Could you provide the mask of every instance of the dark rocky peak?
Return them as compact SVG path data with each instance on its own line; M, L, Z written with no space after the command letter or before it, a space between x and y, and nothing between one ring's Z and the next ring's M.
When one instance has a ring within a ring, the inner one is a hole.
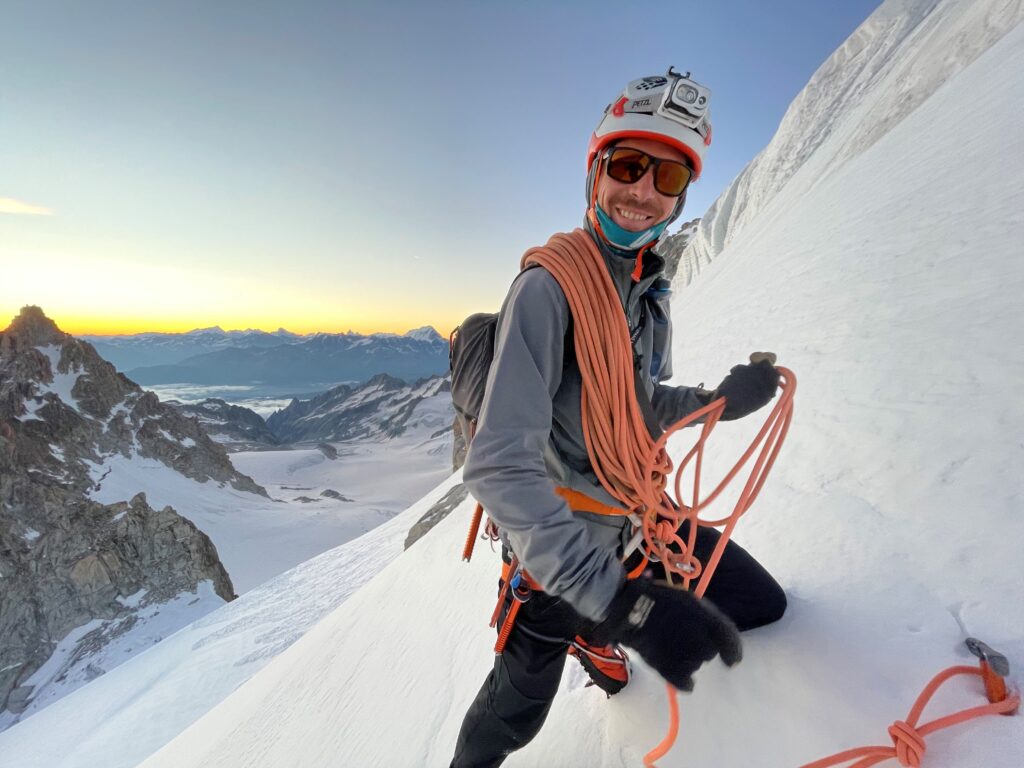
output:
M287 443L322 441L341 441L359 438L374 438L385 439L405 434L409 423L416 429L423 430L421 417L417 416L417 409L423 400L450 392L446 377L436 376L418 379L413 386L396 377L381 373L358 385L352 386L342 385L306 401L293 401L288 407L273 414L267 419L267 425L280 442ZM450 408L450 395L447 399Z
M141 388L122 375L110 364L101 358L91 345L63 332L37 306L24 307L22 312L0 336L0 378L19 389L24 397L28 408L45 403L55 406L63 405L86 416L106 418L114 406L130 394L142 392Z
M683 224L678 231L661 239L655 248L656 252L664 258L666 262L664 272L667 279L672 280L676 272L683 252L695 233L700 222L700 218L695 218Z
M185 403L172 400L165 402L184 415L196 419L199 423L214 440L231 450L253 450L277 444L277 440L267 426L266 421L257 413L247 408L235 405L218 398L209 398L199 402Z
M369 379L360 389L380 388L389 391L401 389L409 386L406 382L402 380L385 373L381 373L376 375Z
M62 332L52 320L48 318L39 306L29 305L22 308L18 316L14 318L8 328L3 332L3 336L21 347L28 347L45 346L55 344L61 344L70 336Z
M450 376L447 374L443 375L436 375L417 379L411 386L411 390L426 393L430 395L451 391Z
M156 459L184 475L201 482L212 479L239 489L266 496L265 490L234 469L223 447L214 442L198 422L186 417L120 373L89 344L63 332L37 307L28 307L0 337L0 423L4 423L23 449L36 444L40 454L22 468L33 471L46 464L48 471L74 478L74 489L83 493L89 490L89 473L83 461L102 462L102 457L117 454L130 459L134 454ZM55 450L61 455L59 461L50 454Z

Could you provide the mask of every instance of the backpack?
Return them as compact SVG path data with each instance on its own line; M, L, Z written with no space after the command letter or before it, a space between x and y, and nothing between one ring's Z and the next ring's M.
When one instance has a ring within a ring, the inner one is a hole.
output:
M494 353L494 341L498 317L497 313L478 313L470 316L451 332L449 339L449 361L451 377L451 395L458 422L467 445L472 439L483 403L487 380Z
M498 313L476 313L466 318L449 336L449 364L451 379L451 393L457 421L467 449L474 435L481 411L486 390L486 384L494 353L494 346ZM640 381L640 373L636 370L636 388L638 402L650 432L656 439L661 432L650 401ZM635 343L647 313L647 302L641 304L641 316L636 329L631 331L631 342ZM650 291L651 295L665 290L659 281Z

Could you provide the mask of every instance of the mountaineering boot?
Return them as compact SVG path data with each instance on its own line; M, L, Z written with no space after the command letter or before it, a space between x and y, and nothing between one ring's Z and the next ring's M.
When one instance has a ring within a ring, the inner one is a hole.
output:
M581 636L577 636L567 652L577 659L591 678L587 686L595 685L605 692L608 697L620 692L629 682L630 674L628 655L617 645L596 646L589 643Z

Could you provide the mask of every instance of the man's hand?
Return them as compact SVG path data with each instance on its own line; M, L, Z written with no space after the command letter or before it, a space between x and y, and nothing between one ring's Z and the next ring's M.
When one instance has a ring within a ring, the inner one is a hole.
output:
M718 387L709 397L709 402L721 397L726 397L725 409L721 419L725 421L737 419L750 414L769 403L776 393L780 376L774 365L777 359L775 354L770 352L756 352L750 355L750 364L734 366Z
M742 654L740 637L734 623L707 601L696 598L692 593L644 578L627 581L612 602L608 617L589 634L595 644L619 643L635 649L668 683L681 690L690 691L694 685L692 675L703 663L719 655L729 667L740 661Z

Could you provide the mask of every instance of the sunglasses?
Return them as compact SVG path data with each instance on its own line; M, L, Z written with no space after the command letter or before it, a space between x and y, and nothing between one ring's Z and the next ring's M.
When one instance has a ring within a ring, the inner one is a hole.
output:
M608 176L621 183L632 184L640 180L650 168L654 167L654 189L664 196L678 197L685 191L692 177L692 171L686 164L676 161L658 158L636 149L620 147L611 149L605 156L605 164Z

